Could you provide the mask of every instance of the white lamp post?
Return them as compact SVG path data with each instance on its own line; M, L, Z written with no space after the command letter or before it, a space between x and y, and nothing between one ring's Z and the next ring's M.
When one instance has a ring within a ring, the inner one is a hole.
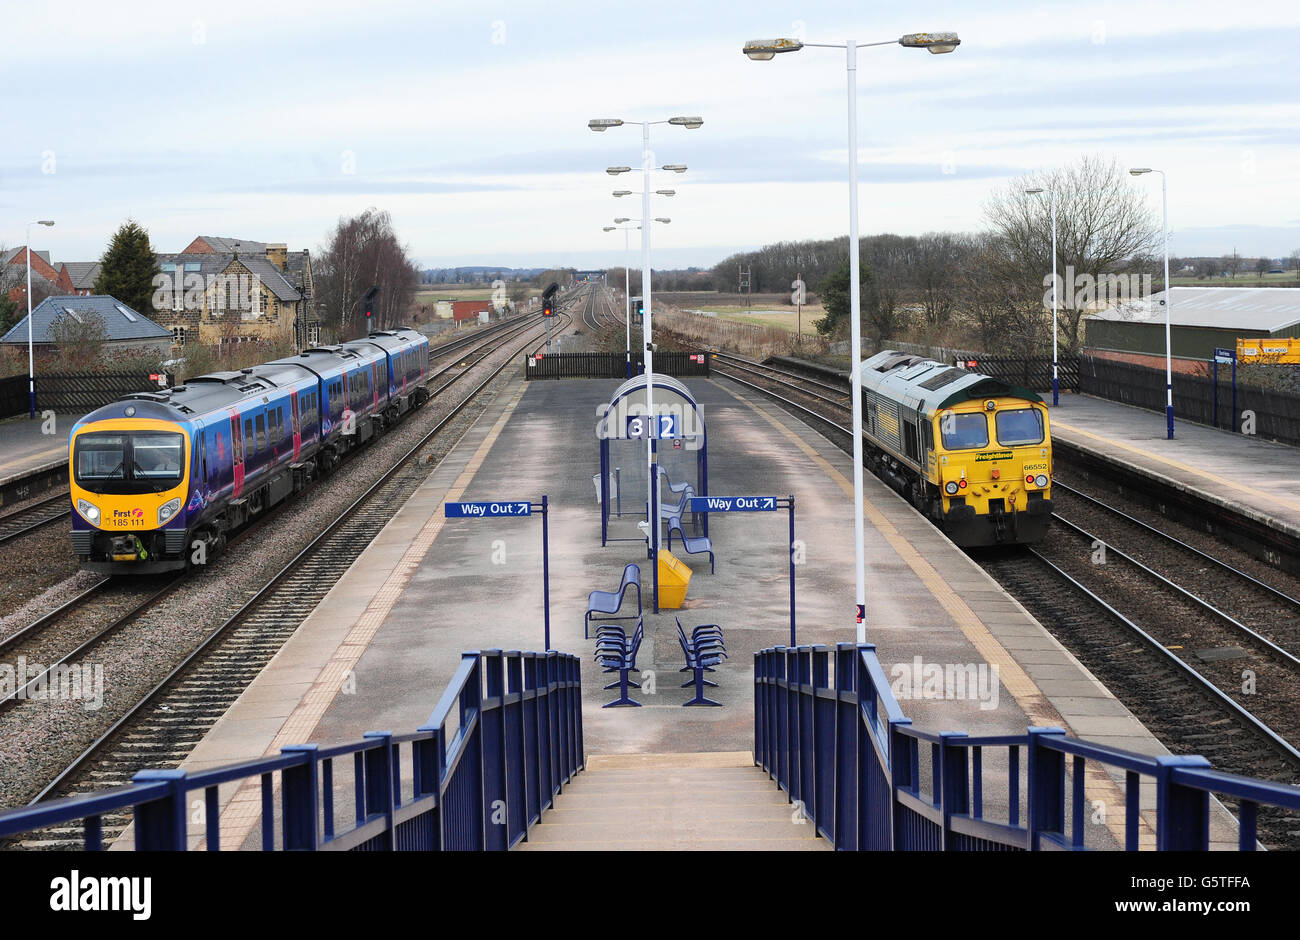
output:
M625 319L626 341L626 378L631 378L630 363L630 266L627 262L630 249L629 234L631 230L641 228L637 226L606 226L602 229L607 232L622 229L625 233ZM627 219L616 219L615 222L630 221Z
M28 223L26 229L26 289L28 313L29 379L29 419L34 420L36 415L35 404L34 375L34 356L32 310L31 263L31 226L35 224L50 227L56 224L51 220L36 220Z
M1174 411L1172 391L1171 322L1172 288L1169 278L1169 237L1167 219L1167 192L1165 171L1151 168L1134 168L1129 171L1131 175L1137 176L1155 172L1160 174L1162 182L1162 224L1164 247L1164 301L1166 317L1165 330L1166 347L1167 415L1167 439L1172 440L1174 436Z
M657 557L659 542L659 527L654 497L656 485L655 465L659 426L654 414L653 398L652 293L650 261L650 224L642 222L642 257L643 337L646 384L646 410L651 432L647 444L647 522L649 529L649 558L655 563L656 605L657 610ZM641 125L643 146L642 159L643 179L642 200L642 220L650 220L651 171L654 167L650 157L650 128L652 124L669 124L697 130L703 123L702 118L694 116L676 116L663 121L626 122L621 119L594 119L588 122L589 129L599 132L628 123ZM686 167L672 164L671 168L680 173ZM622 167L611 167L607 171L625 172Z
M858 643L866 642L865 611L865 567L861 377L861 346L858 204L857 102L856 78L858 42L850 40L843 44L804 43L794 39L751 40L743 48L744 54L755 61L771 60L776 54L797 51L805 46L846 49L848 99L848 146L850 237L849 241L851 324L854 503L856 586L856 634ZM961 42L954 32L906 34L898 40L863 44L863 46L901 45L905 47L924 48L935 54L952 52Z
M1050 191L1052 271L1053 327L1053 369L1052 374L1053 396L1053 407L1059 406L1058 351L1057 306L1057 258L1056 191L1042 188L1032 188L1024 190L1027 194L1034 195Z

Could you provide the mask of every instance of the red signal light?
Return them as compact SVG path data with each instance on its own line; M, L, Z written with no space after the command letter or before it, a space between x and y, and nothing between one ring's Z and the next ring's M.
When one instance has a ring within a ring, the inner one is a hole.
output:
M967 482L965 478L960 479L958 484L960 488L966 488Z

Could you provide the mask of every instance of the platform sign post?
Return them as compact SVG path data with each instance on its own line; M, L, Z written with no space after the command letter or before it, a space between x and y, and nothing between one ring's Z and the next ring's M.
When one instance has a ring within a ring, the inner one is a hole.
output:
M788 511L788 526L789 542L788 547L790 634L790 647L797 647L795 571L796 546L795 533L795 496L791 494L786 497L766 496L713 496L691 497L690 508L693 513L703 513L707 521L708 514L720 512L774 512L784 508Z
M444 518L482 519L529 516L535 513L540 514L542 518L543 580L544 608L544 629L545 651L551 651L550 628L549 576L549 499L544 493L537 502L527 499L462 502L445 502L444 507Z
M1218 370L1219 363L1232 363L1232 408L1228 428L1236 425L1236 350L1227 348L1216 347L1213 362L1213 427L1219 427L1218 418L1219 411Z

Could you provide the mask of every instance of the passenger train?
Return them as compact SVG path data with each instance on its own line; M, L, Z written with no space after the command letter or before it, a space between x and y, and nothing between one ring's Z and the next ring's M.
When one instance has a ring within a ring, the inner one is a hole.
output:
M146 574L177 570L221 550L231 532L333 469L346 454L382 432L428 399L429 343L425 334L400 326L340 345L309 348L300 354L243 370L198 376L174 388L130 395L86 415L71 430L69 457L73 549L83 568L110 574Z
M1049 419L1046 406L1038 394L985 375L895 351L884 351L861 363L866 465L932 519L958 546L971 547L1038 542L1046 534L1052 515L1051 488L1052 457Z

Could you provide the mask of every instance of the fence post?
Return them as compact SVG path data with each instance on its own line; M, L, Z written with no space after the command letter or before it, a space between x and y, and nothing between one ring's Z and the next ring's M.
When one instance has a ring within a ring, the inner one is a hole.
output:
M855 690L856 657L857 649L854 643L837 643L835 655L835 722L833 767L835 776L832 803L834 811L833 831L833 845L838 850L853 851L857 849L858 821L857 813L860 782L859 771L859 730L861 715Z
M943 821L942 836L942 849L949 852L954 848L951 821L953 815L967 815L970 811L969 771L967 749L958 743L954 744L954 740L967 737L964 732L941 732L940 737L940 779L934 786L940 796Z
M318 767L316 759L317 744L282 746L281 755L299 755L303 758L300 764L284 769L282 773L282 831L283 847L285 851L299 850L316 851L320 845Z
M1178 784L1174 778L1176 770L1182 768L1210 768L1210 761L1199 755L1161 755L1156 757L1157 769L1155 777L1157 792L1157 851L1207 851L1209 846L1209 791Z
M132 783L149 783L164 782L168 784L168 792L165 796L139 804L134 807L135 827L135 844L137 851L183 851L187 850L186 773L176 769L166 770L146 770L136 773L132 778Z
M1063 834L1065 815L1065 754L1042 747L1041 739L1048 735L1065 736L1065 730L1057 727L1030 727L1028 731L1027 762L1028 776L1028 805L1029 847L1032 852L1039 849L1040 837L1043 832Z
M384 841L389 852L395 849L395 834L393 830L392 765L392 732L365 732L363 738L377 740L380 745L364 751L364 789L366 822L377 815L382 815L387 819Z

